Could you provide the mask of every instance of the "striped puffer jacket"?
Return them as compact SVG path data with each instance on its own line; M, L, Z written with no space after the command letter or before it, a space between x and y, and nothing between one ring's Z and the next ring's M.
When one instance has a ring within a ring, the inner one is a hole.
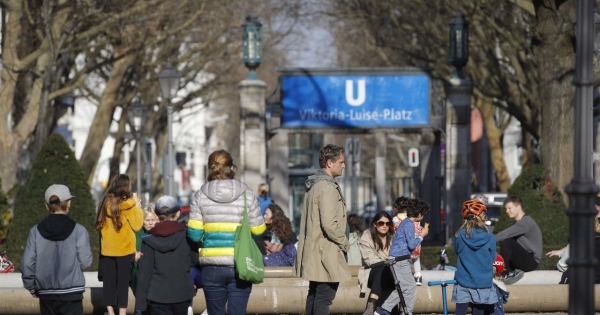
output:
M200 265L215 265L234 266L234 240L236 228L242 224L244 206L244 191L246 200L251 231L252 235L260 235L267 229L264 222L256 196L245 184L237 180L215 180L205 183L192 197L187 233L189 238L196 242L202 242L199 260Z

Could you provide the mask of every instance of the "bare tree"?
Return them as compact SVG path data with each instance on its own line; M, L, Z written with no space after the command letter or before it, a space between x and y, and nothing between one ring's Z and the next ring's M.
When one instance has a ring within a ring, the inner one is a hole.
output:
M3 18L2 33L2 67L0 73L0 116L8 118L0 120L0 150L2 190L7 191L18 183L17 174L25 174L36 148L52 130L66 109L61 106L63 95L76 90L76 96L88 98L97 108L80 162L84 172L91 179L102 148L118 108L124 110L137 96L150 108L165 101L159 97L157 76L169 58L182 74L181 88L187 92L173 104L176 111L192 106L202 106L218 99L235 99L231 93L236 85L244 76L239 58L239 29L244 16L252 8L268 23L274 23L281 18L295 21L298 0L274 1L197 1L187 0L168 2L158 0L48 1L0 0ZM161 152L165 146L166 114L165 105L157 112L151 111L150 119L143 132L145 136L154 137ZM282 60L281 55L274 47L282 36L286 36L291 27L271 32L267 26L265 52L274 56L272 64L264 63L262 69L276 69ZM117 159L125 142L125 122L120 120L114 152ZM265 75L273 87L276 81L272 76ZM160 179L157 172L154 177L157 183ZM117 172L118 168L112 167L110 172ZM206 102L198 105L199 98Z
M492 105L514 116L532 139L538 140L540 133L540 102L538 94L539 81L536 61L533 57L531 42L534 17L531 13L509 1L485 1L457 0L440 2L419 0L413 1L400 0L384 1L349 0L329 0L333 8L327 13L336 19L335 30L337 38L340 63L344 66L414 66L431 68L434 79L448 80L455 71L447 64L448 28L447 24L455 10L463 10L471 24L470 59L466 71L475 84L474 94L480 105ZM502 189L506 190L511 183L503 163L493 163ZM486 134L491 144L498 143L499 137L494 126L486 126ZM491 152L493 161L500 162L503 158L501 146L495 146ZM489 115L484 121L493 122ZM524 150L529 150L530 146L527 142Z

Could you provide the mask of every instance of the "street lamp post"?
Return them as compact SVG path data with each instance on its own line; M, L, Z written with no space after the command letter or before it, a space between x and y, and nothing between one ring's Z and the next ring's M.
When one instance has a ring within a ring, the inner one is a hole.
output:
M255 69L262 63L262 25L259 19L251 13L250 15L246 16L245 21L242 25L242 45L243 61L247 68L250 70L247 79L258 79Z
M262 63L262 24L256 16L251 14L246 17L242 27L241 45L242 49L242 59L249 72L247 78L239 83L240 103L241 108L240 115L240 158L239 173L242 180L251 187L257 187L260 183L267 182L267 151L265 123L265 105L266 83L259 79L255 70Z
M131 105L127 109L130 128L132 129L136 142L136 151L137 157L136 161L137 169L136 177L137 181L137 186L136 188L139 195L142 191L141 168L141 153L142 145L140 142L141 137L142 129L145 124L146 116L146 108L138 99Z
M165 194L173 197L173 159L172 126L172 114L173 116L172 98L176 95L179 85L180 74L177 70L173 68L169 61L165 68L158 76L162 97L167 100L168 135L167 151L168 149L167 171L165 175Z
M576 63L574 84L576 92L575 105L574 175L572 181L566 186L565 190L569 196L569 205L567 212L569 219L569 230L571 242L569 263L569 314L594 314L594 277L592 277L597 262L594 257L594 224L593 219L597 212L594 208L594 196L599 192L592 175L593 103L593 51L600 43L594 43L594 0L577 0L576 48Z
M462 221L460 205L471 196L471 150L470 135L471 103L473 84L465 75L462 69L466 66L469 56L469 24L462 12L457 11L449 23L449 41L448 56L449 62L457 69L454 75L445 85L445 94L450 105L447 109L447 140L450 144L447 149L446 160L446 195L447 203L446 239L449 240L449 232L458 230Z

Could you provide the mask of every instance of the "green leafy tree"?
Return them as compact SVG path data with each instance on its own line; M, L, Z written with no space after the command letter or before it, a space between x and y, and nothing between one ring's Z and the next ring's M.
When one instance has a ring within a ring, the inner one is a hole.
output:
M544 245L553 248L559 248L567 244L568 240L568 218L565 211L567 207L560 192L552 183L546 169L541 165L533 165L524 169L508 191L508 195L518 197L522 200L524 211L536 221L542 232ZM495 232L499 232L515 223L502 212L498 222L495 228Z
M73 152L61 135L53 134L47 138L40 151L36 156L25 185L20 192L14 210L14 217L10 225L6 247L13 262L19 267L21 257L24 250L30 229L49 214L45 206L44 193L51 184L62 184L68 186L74 198L72 200L69 216L88 230L92 247L96 252L98 245L98 233L94 232L95 212L95 203L90 192L90 188L76 159Z

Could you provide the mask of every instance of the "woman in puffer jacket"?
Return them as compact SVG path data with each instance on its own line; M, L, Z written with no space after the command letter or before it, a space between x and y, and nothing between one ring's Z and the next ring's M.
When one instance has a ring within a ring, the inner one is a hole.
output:
M236 228L241 224L246 203L252 235L261 235L266 229L256 196L243 182L234 179L236 169L231 156L227 151L220 150L212 153L208 160L208 174L207 181L192 197L188 227L188 237L195 242L203 242L199 254L199 263L202 268L203 286L208 315L234 314L246 314L246 308L252 287L252 283L239 279L236 274L234 263L234 239Z

